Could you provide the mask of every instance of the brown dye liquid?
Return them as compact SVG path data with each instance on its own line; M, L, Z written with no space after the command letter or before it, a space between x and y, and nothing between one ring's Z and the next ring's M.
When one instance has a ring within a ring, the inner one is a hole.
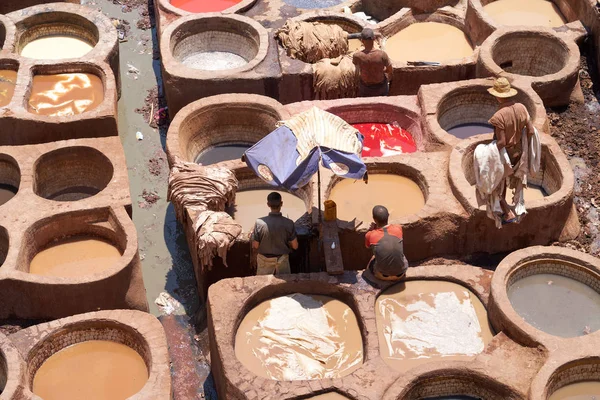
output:
M36 373L33 382L33 393L45 400L125 400L140 391L148 380L148 370L143 358L133 349L125 345L110 341L85 341L65 348L49 357L41 366Z
M1 184L0 185L0 206L4 204L14 197L17 193L18 189L11 185Z
M307 399L314 400L348 400L348 398L336 392L331 392L316 396L314 396Z
M344 377L359 368L363 361L362 339L355 314L346 304L330 297L317 295L305 295L296 293L263 302L249 312L244 318L237 331L235 345L236 356L244 366L257 375L270 379L284 381L307 380Z
M482 134L489 134L494 132L494 129L492 125L480 123L468 123L459 125L447 130L448 133L460 139L463 139Z
M267 196L274 190L263 189L259 190L247 190L236 193L236 199L234 208L228 211L235 221L239 223L242 227L244 232L249 232L254 226L256 219L266 216L270 211L267 205ZM298 219L307 212L305 204L303 200L287 192L276 191L282 195L283 205L281 211L284 216L294 221Z
M92 45L85 41L73 36L59 35L53 35L36 39L26 44L21 51L21 55L28 58L39 59L52 60L83 57L93 49Z
M555 274L536 274L517 280L508 290L508 297L515 311L527 322L536 328L553 335L563 337L573 337L582 336L600 329L600 294L591 287L576 280Z
M72 238L59 242L40 252L31 260L29 273L44 276L69 277L78 277L90 275L103 271L111 267L118 261L121 256L120 251L114 246L105 241L92 238L83 237L79 238Z
M351 221L355 219L362 221L368 225L372 220L372 210L375 205L382 205L388 208L391 220L416 213L425 205L425 199L423 193L418 185L410 179L402 176L391 174L374 174L369 176L368 185L361 181L346 179L339 181L332 189L329 198L337 204L337 215L340 220Z
M104 88L101 79L93 74L81 73L71 73L67 74L47 75L37 75L33 77L31 93L28 103L28 111L36 114L56 117L59 116L71 116L80 114L84 112L92 110L100 105L104 99Z
M253 145L250 144L229 144L225 145L221 145L215 146L201 153L196 157L195 162L201 165L210 165L225 161L236 160L240 160L245 151Z
M403 372L425 363L445 360L468 360L481 352L493 336L485 308L477 296L461 285L443 281L409 281L395 285L381 294L376 303L376 318L380 349L380 354L386 363L395 369Z
M351 52L353 53L359 50L363 49L362 43L360 39L349 39L348 42L349 52Z
M0 107L3 107L9 104L14 94L16 84L17 76L17 72L9 70L0 70Z
M564 25L566 21L557 7L552 1L540 0L498 0L490 3L483 7L485 11L498 25L525 26L534 26L557 27Z
M533 185L529 185L529 187L524 188L524 197L525 203L530 202L536 200L542 199L547 196L547 195L543 188L538 186ZM505 194L505 198L507 202L512 203L513 201L513 190L507 189Z
M432 22L413 23L412 24L389 38L384 48L392 60L405 62L412 61L443 62L471 56L473 52L473 48L464 32L457 28L447 24Z
M600 399L600 382L596 381L586 381L568 385L561 388L554 392L547 400L595 400Z

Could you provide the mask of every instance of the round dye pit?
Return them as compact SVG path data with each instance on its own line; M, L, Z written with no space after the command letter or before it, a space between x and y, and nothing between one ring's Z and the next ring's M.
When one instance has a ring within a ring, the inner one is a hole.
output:
M142 389L148 379L148 370L143 358L133 349L123 344L115 342L102 340L93 340L78 343L62 349L48 358L37 371L33 380L33 393L45 400L104 400L125 399L131 397Z
M453 127L447 130L448 133L460 139L465 139L476 135L485 134L490 134L494 132L494 129L492 125L483 123L465 123Z
M111 268L119 261L121 254L119 249L105 240L87 236L79 236L57 241L52 243L43 250L37 253L30 262L29 273L36 275L71 278L93 275Z
M432 397L424 398L421 400L482 400L484 399L468 396L464 396L460 395L458 396L446 396Z
M188 12L195 13L220 12L225 10L239 3L242 0L213 0L209 1L203 0L171 0L170 3L175 7Z
M27 43L21 50L21 56L28 58L36 59L53 60L75 58L80 58L84 56L92 50L94 46L81 38L69 35L52 35L35 39Z
M388 38L385 46L385 50L392 60L403 62L411 61L444 62L470 57L473 53L473 48L469 40L463 31L451 25L434 22L422 22L412 24Z
M491 55L493 62L505 72L513 74L536 77L540 77L556 73L562 70L567 64L569 56L569 49L564 41L556 37L551 36L542 32L526 31L513 31L505 34L498 38L491 50Z
M542 187L534 185L530 185L523 190L525 203L531 201L543 199L543 198L549 196L546 192ZM514 204L514 191L509 189L505 192L505 200L511 204Z
M104 87L100 78L96 75L85 73L71 73L67 74L47 75L38 75L34 76L30 96L28 102L28 111L35 114L55 117L72 116L80 114L94 109L100 105L104 99Z
M225 161L240 160L245 151L253 145L250 144L224 144L222 145L214 146L202 152L196 157L195 162L201 165L210 165Z
M20 169L16 161L11 156L4 154L0 154L0 206L8 202L17 194L20 184L21 176Z
M548 398L548 400L595 400L600 398L600 381L587 381L571 384L563 387L554 392Z
M1 267L6 259L8 253L9 247L9 238L7 230L3 227L0 226L0 267Z
M495 23L499 25L520 26L542 26L554 28L564 25L566 21L558 8L552 1L544 0L498 0L488 3L484 8L485 11Z
M532 267L525 268L523 273L516 273L508 288L508 297L513 308L526 322L538 329L553 335L566 338L582 336L600 329L600 279L592 278L595 288L565 275L570 274L582 280L590 280L591 276L584 273L574 275L575 269L570 264L553 261L550 265L540 261L541 268L539 272L530 273ZM544 270L550 271L558 273L544 273Z
M300 9L314 9L327 8L335 6L344 2L346 0L283 0L284 3Z
M352 124L364 137L362 157L384 157L393 156L406 153L412 153L418 150L411 133L396 124L372 123Z
M66 147L42 155L35 164L34 184L33 189L38 196L55 201L76 201L91 197L101 192L112 181L114 169L112 163L104 154L97 150L89 147Z
M249 62L245 58L235 53L222 51L209 51L207 52L203 52L191 54L181 60L182 64L194 69L206 70L208 71L227 70L239 68L247 64Z
M461 285L443 281L408 281L394 286L384 291L376 301L376 318L381 356L387 364L399 371L406 371L421 364L445 360L468 360L482 352L493 336L485 308L477 296Z
M248 232L253 229L256 219L266 216L270 211L267 205L267 195L275 190L267 189L259 189L257 190L246 190L237 192L236 195L235 205L228 212L242 227L244 232ZM281 211L284 216L294 221L296 221L307 212L306 206L303 200L289 193L280 191L275 191L281 194L283 201L283 205Z
M336 392L331 392L327 393L311 397L307 399L314 400L348 400L348 398Z
M340 220L351 221L355 219L362 221L368 226L372 219L372 208L376 205L382 205L386 206L390 214L391 221L416 213L425 205L425 196L417 183L406 177L393 174L370 174L368 185L361 180L343 179L335 183L328 198L337 204L337 216Z
M17 71L9 70L0 70L0 107L4 107L8 105L13 97L16 85L17 75Z
M236 356L244 366L255 374L269 379L286 381L307 380L344 377L359 368L363 360L363 346L361 334L355 314L345 303L330 297L296 293L265 301L250 311L243 319L236 334L235 347Z

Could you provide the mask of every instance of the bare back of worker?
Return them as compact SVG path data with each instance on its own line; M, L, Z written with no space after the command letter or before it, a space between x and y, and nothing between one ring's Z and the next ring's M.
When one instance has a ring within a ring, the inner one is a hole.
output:
M361 34L361 40L365 48L361 51L357 51L353 56L353 62L358 68L360 77L359 92L359 97L387 96L389 92L389 82L392 76L392 66L388 55L384 51L374 48L375 33L370 28L365 28Z

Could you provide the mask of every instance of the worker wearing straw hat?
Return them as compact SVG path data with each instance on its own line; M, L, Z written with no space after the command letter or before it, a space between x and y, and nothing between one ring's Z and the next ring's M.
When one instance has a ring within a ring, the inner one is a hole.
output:
M514 98L518 93L516 89L512 88L508 80L503 77L496 79L492 87L487 91L499 101L499 109L488 122L494 127L494 137L499 152L503 159L505 174L505 178L512 178L515 172L521 169L521 165L527 157L523 157L522 138L523 131L526 130L528 140L536 133L530 117L526 108L523 104L515 102ZM517 221L517 217L514 212L508 204L505 198L507 187L504 179L502 194L499 201L503 214L503 223L509 223ZM510 187L514 188L515 183L513 179L508 179Z

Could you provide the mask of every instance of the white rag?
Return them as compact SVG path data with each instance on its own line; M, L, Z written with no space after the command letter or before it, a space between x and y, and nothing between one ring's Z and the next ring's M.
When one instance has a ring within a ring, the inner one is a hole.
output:
M534 134L528 142L526 127L522 132L522 154L517 164L513 168L513 174L504 180L504 165L503 160L495 140L488 144L481 144L476 147L473 159L473 164L476 183L476 193L478 206L486 204L486 213L489 218L494 220L497 228L502 228L502 210L500 206L500 200L503 189L502 183L508 187L515 189L514 198L514 211L518 218L518 222L527 213L524 202L524 189L527 185L527 174L535 174L540 170L541 162L541 143L538 131L534 127Z

